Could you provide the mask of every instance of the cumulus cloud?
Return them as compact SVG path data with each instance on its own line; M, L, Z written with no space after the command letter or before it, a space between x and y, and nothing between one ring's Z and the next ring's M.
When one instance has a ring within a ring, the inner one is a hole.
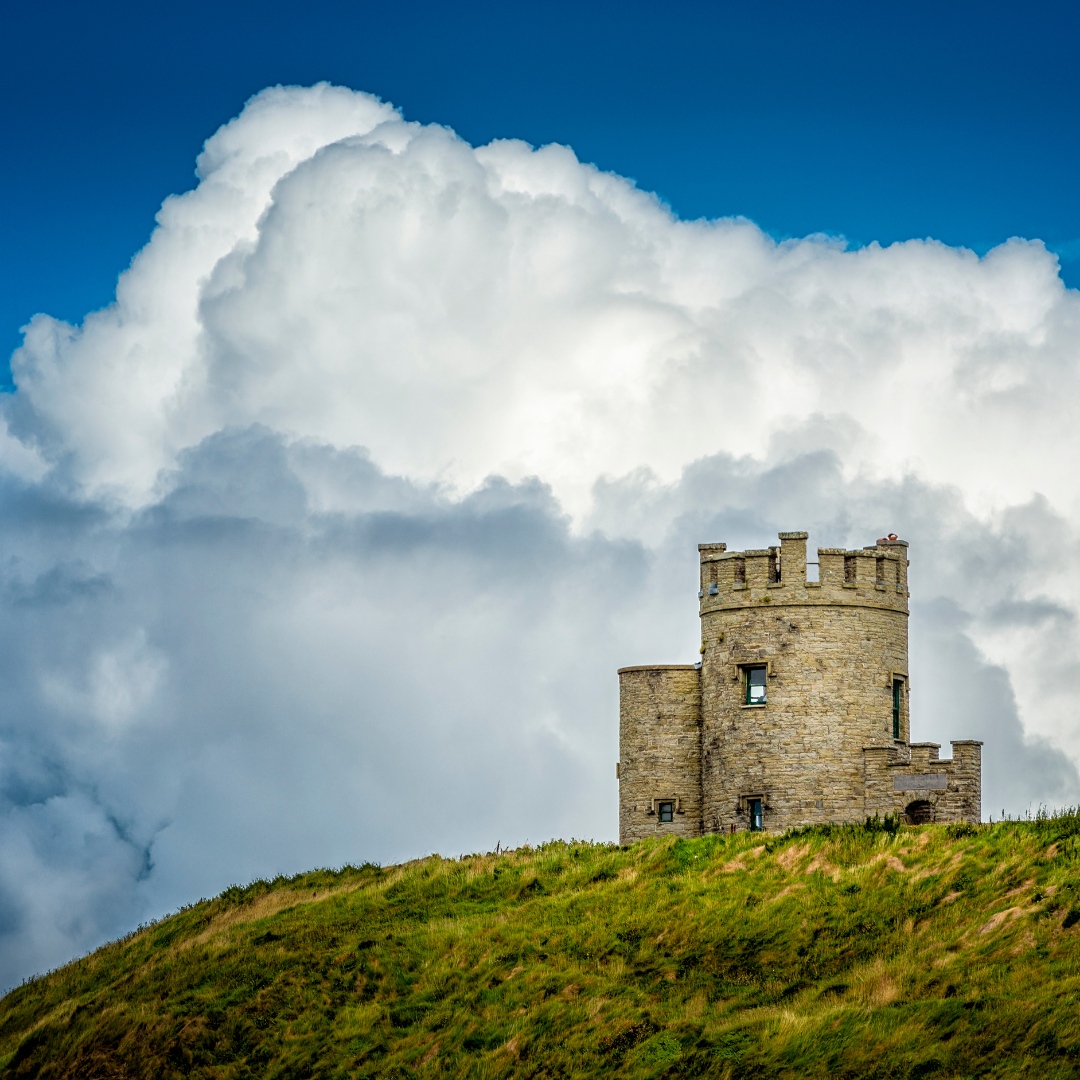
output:
M891 528L912 541L912 729L921 739L986 738L986 812L1080 799L1077 640L1080 558L1075 480L1078 294L1061 286L1055 259L1039 242L1012 240L982 257L926 240L853 251L826 237L776 243L747 220L683 221L628 181L579 162L568 148L500 141L474 149L446 128L413 124L370 95L324 86L265 90L205 144L195 190L165 200L153 235L119 282L116 303L73 327L40 314L11 361L16 390L4 400L0 440L0 985L62 960L145 917L257 874L566 835L615 836L616 666L696 655L696 542L709 538L759 548L783 528L809 528L812 544L864 544Z

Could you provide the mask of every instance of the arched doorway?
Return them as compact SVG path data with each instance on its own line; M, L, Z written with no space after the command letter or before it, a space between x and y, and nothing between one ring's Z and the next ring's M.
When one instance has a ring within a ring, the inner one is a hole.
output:
M911 825L918 825L932 823L934 818L934 809L933 804L925 800L917 800L912 802L905 808L904 815L907 823Z

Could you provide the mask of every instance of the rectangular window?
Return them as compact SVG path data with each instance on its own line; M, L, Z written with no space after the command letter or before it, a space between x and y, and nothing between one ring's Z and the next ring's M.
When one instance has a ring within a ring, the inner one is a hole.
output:
M781 565L780 548L774 547L769 549L770 554L768 564L768 581L771 583L779 583L781 580Z
M844 584L856 584L857 560L856 556L844 556Z
M878 557L876 560L876 584L880 586L885 586L885 570L886 560L882 557Z
M658 817L660 822L665 823L669 823L673 822L674 804L672 801L661 801L658 805Z
M763 827L762 799L748 799L749 823L749 827L751 831L762 831Z
M894 678L892 685L892 710L893 738L898 740L901 739L901 710L903 687L903 680Z
M745 675L745 705L765 705L767 700L767 667L761 666L759 667L748 667L744 669Z
M736 585L745 585L746 581L746 568L745 559L741 558L734 559L734 581Z

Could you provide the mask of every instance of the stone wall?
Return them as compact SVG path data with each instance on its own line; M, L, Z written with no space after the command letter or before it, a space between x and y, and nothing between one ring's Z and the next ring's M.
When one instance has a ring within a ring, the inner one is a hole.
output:
M660 833L694 837L702 834L699 671L692 665L650 667L633 667L620 669L620 761L618 766L620 801L620 844L625 844ZM664 799L676 802L674 818L669 824L660 822L656 804Z
M815 822L863 820L864 814L863 748L870 745L892 747L892 681L896 672L906 673L906 635L898 613L869 610L775 606L768 609L718 613L706 621L706 645L702 673L703 775L705 829L745 828L748 798L763 798L765 827L773 830ZM767 664L767 702L763 707L745 704L745 668L756 664ZM907 715L905 694L901 731L905 734Z
M866 815L898 814L909 824L932 822L979 822L981 818L981 742L972 740L952 741L952 759L939 759L939 743L916 743L907 748L869 748L864 751L865 764Z

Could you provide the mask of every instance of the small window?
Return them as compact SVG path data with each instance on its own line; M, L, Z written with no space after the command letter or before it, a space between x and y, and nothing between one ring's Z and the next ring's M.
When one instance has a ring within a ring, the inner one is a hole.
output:
M844 584L855 584L857 579L857 560L856 556L844 556Z
M749 827L751 831L762 831L763 827L762 799L748 799L749 823Z
M658 805L658 818L661 823L669 823L673 822L674 804L672 801L661 801Z
M745 585L746 581L746 566L745 559L741 558L734 559L734 581L736 585Z
M750 705L765 705L767 700L767 667L762 666L745 668L745 704Z
M898 740L901 739L901 715L902 705L903 683L902 679L894 678L892 685L892 716L893 738Z
M876 585L881 586L885 586L886 560L882 557L878 557L876 560Z
M770 553L768 563L768 581L775 584L781 582L781 561L780 548L774 547L769 549Z

